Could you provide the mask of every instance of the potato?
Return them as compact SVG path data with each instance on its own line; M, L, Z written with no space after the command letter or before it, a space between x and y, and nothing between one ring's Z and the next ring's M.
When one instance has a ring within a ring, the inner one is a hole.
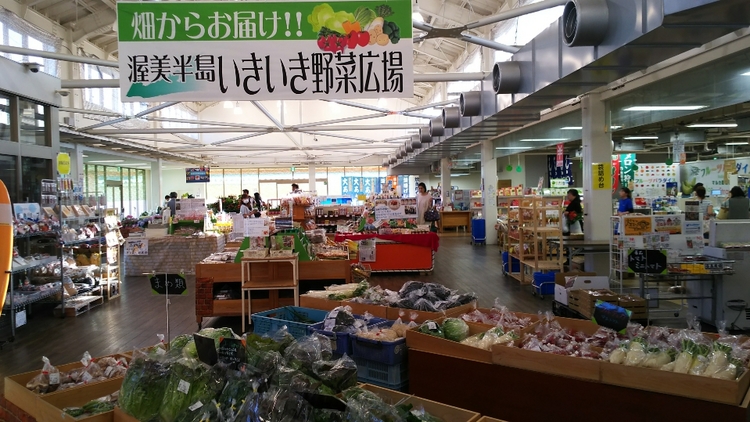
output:
M377 36L377 40L376 41L378 45L383 46L387 45L390 41L389 36L385 34L381 34Z
M369 45L374 45L376 42L377 34L375 34L373 30L369 30L371 31L368 31L370 35L369 41Z

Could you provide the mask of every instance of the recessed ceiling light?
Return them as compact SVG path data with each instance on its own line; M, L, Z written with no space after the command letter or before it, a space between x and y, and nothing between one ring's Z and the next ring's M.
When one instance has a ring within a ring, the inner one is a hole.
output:
M82 154L83 159L84 158L88 157L88 155Z
M122 148L118 147L113 147L110 149L115 150L122 150Z
M617 130L622 128L622 126L616 125L610 127L611 130Z
M558 142L567 141L570 139L566 138L539 138L537 139L521 139L520 142Z
M527 150L533 148L531 147L496 147L497 150Z
M563 127L559 129L561 130L582 130L582 127L574 126L567 126L569 127Z
M692 124L686 126L689 128L735 128L739 125L736 123L696 123L698 124Z
M92 144L92 146L97 147L103 147L107 145L99 143L98 143L96 144Z
M627 140L657 140L660 138L657 136L629 136L622 139Z
M665 105L663 106L634 106L624 109L624 111L689 111L702 109L708 107L701 105L688 105L684 106L674 105Z
M750 76L750 72L747 72L745 73L740 74L743 76Z
M725 144L727 146L733 146L748 145L748 142L730 142Z
M88 161L87 163L105 164L108 163L122 163L125 161L123 160L99 160L95 161Z

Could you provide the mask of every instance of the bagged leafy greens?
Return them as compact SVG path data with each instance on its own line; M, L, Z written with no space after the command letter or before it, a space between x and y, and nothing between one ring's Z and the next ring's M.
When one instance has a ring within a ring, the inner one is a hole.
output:
M348 356L345 355L338 359L331 361L319 361L314 364L313 370L317 378L321 380L328 387L336 392L340 392L357 384L357 364Z
M170 365L139 355L132 362L125 375L120 392L119 405L123 411L141 421L150 421L158 416L169 378Z

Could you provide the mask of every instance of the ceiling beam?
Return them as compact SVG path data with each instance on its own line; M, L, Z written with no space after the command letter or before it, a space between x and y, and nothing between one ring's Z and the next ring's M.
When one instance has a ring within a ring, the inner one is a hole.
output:
M75 30L73 31L72 38L74 43L78 43L82 39L87 38L91 34L96 32L104 28L110 29L116 20L116 12L111 8L109 8L89 15L78 21L75 25Z

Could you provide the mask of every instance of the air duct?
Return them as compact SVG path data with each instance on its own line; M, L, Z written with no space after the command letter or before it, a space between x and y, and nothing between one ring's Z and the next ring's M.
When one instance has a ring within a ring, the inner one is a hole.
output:
M567 46L571 47L584 46L597 46L602 42L607 34L607 30L609 26L609 12L606 0L570 0L565 6L562 17L563 33L563 40Z
M462 93L460 97L459 107L461 116L466 117L470 117L477 116L481 115L482 111L482 91L469 91L471 92Z
M460 127L461 119L461 113L459 107L447 107L443 109L442 116L443 128L456 128Z
M388 167L388 166L390 162L391 161L387 158L383 160L381 166L384 167Z
M521 80L522 76L519 62L510 61L506 62L498 62L493 65L492 79L493 91L497 94L513 94L518 93L521 85Z
M439 116L430 120L429 127L429 135L432 137L439 137L445 135L445 128L443 125L443 118Z
M413 135L411 138L410 143L413 149L416 150L422 148L422 142L420 138L420 135Z
M399 160L394 156L389 156L388 162L390 163L388 164L394 164Z
M411 141L407 141L404 147L407 154L410 153L414 152L414 149Z
M421 144L428 144L432 142L433 140L429 128L420 128L419 133L419 139Z

